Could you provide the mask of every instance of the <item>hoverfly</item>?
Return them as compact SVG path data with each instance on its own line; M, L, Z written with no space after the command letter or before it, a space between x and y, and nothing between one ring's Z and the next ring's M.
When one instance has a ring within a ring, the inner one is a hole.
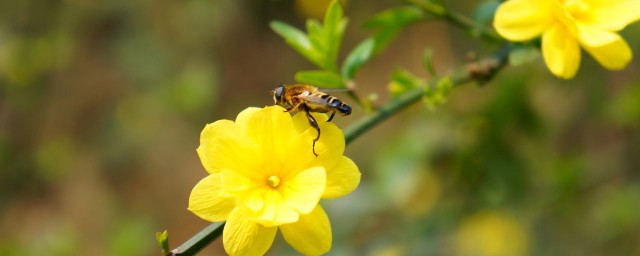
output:
M289 105L285 112L290 112L294 110L304 111L310 125L317 130L318 134L316 138L313 141L312 151L315 156L319 156L315 151L315 145L320 137L320 129L317 122L310 112L327 113L332 112L327 122L331 121L335 114L337 112L344 116L351 114L351 107L335 97L321 91L315 86L303 84L294 84L290 85L280 85L274 90L272 92L275 103L282 106Z

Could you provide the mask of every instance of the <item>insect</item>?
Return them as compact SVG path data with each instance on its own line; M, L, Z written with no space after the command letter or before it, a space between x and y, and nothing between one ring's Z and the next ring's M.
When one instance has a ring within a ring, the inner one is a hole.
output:
M282 106L288 105L289 106L284 112L290 112L294 110L304 111L310 125L318 131L317 137L313 141L312 151L315 156L319 156L315 151L315 145L320 137L320 129L317 122L310 112L327 113L332 112L327 122L330 122L337 111L342 115L349 115L351 112L351 107L335 97L321 91L315 86L303 84L293 84L291 85L280 85L274 90L272 92L275 103Z

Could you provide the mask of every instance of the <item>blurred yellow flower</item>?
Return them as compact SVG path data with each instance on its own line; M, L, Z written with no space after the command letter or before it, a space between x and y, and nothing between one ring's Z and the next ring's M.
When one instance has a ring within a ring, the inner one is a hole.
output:
M500 212L494 211L488 211L475 214L469 217L464 220L456 233L456 242L455 255L474 255L478 256L511 255L527 255L529 239L527 232L524 226L510 215Z
M545 62L550 71L556 76L567 79L574 77L579 67L581 57L580 48L581 47L607 69L617 70L625 68L632 58L632 53L626 41L616 32L621 30L627 25L640 19L640 1L636 0L510 0L501 4L495 13L494 26L499 34L510 41L525 41L542 35L542 51Z
M360 173L353 161L343 155L345 143L342 131L334 123L326 122L327 116L323 114L313 114L322 129L322 135L316 145L317 158L312 152L312 142L318 133L308 123L304 113L299 113L292 117L282 107L272 106L263 108L247 108L238 115L235 121L220 120L206 126L201 134L200 146L197 150L202 163L209 175L195 186L190 196L188 209L201 218L212 222L227 221L223 231L223 242L226 252L231 255L262 255L269 249L279 228L287 242L300 253L307 255L319 255L329 251L332 240L331 227L326 213L318 203L321 198L336 198L352 192L360 182Z

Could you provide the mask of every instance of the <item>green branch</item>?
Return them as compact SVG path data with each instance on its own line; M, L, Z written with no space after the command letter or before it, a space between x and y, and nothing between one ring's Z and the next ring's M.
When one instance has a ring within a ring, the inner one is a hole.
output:
M197 234L175 249L171 251L168 255L175 256L179 255L184 256L194 255L220 236L222 233L226 222L217 222L211 224Z

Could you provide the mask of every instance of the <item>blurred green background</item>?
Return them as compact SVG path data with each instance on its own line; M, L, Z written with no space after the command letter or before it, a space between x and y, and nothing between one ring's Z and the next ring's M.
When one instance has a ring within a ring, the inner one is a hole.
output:
M59 0L12 0L0 2L0 231L0 255L159 255L154 232L168 229L173 248L209 224L186 210L190 190L206 174L195 152L203 125L219 119L232 119L245 107L272 105L268 91L283 83L292 83L296 71L314 68L269 29L268 22L277 18L301 28L308 17L321 17L328 1L299 0L295 1L147 0L137 1ZM323 202L331 219L334 237L332 255L640 255L640 61L636 58L624 71L608 72L583 53L582 66L575 80L556 80L540 61L505 69L487 86L467 85L453 90L447 103L432 111L419 103L382 124L349 145L346 151L363 172L361 186L347 197ZM421 65L423 48L433 47L435 68L442 73L463 64L469 52L486 53L492 48L443 21L412 25L387 50L363 68L356 78L360 95L378 94L378 106L388 99L387 86L397 66L428 78ZM361 28L362 23L376 13L402 2L345 0L345 15L350 18L341 56L371 32ZM640 54L640 25L634 23L622 32L636 54ZM471 16L481 1L445 1L448 7ZM269 255L287 255L296 253L278 236ZM334 119L343 128L367 113L355 106L354 115ZM222 255L220 240L204 250L204 255Z

